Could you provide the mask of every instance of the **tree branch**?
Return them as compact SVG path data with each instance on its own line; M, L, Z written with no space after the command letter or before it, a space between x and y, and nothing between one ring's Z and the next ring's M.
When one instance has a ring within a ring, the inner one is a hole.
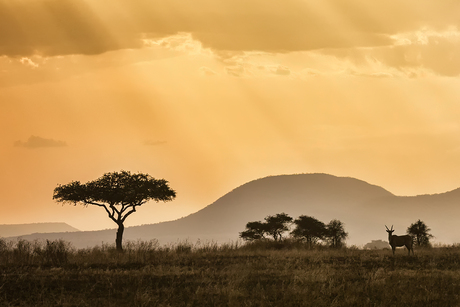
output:
M132 210L126 213L126 214L121 220L122 223L125 221L128 216L134 212L136 212L136 205L133 205L132 208Z
M106 205L93 202L85 201L83 202L87 205L88 204L97 206L102 207L105 209L108 214L108 215L113 221L117 223L117 221L114 217L114 213L112 209L112 214L109 210Z
M120 212L120 214L122 214L130 207L132 206L127 203L122 203L121 206L122 206Z
M139 201L141 202L133 203L122 203L122 209L120 210L120 214L122 214L127 210L130 208L134 208L134 207L143 205L143 204L147 202L145 201ZM126 205L128 206L125 206Z
M111 203L110 206L110 207L114 213L115 211L119 217L121 213L117 208L116 210L115 204Z

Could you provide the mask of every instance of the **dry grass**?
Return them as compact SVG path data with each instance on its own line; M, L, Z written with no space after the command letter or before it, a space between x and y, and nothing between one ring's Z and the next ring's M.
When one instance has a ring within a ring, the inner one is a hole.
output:
M44 242L6 242L0 240L0 306L7 306L460 306L460 247L441 247L424 250L416 250L415 256L408 257L404 250L397 250L397 255L393 257L390 250L369 251L354 249L333 250L324 248L309 250L296 243L275 244L229 245L183 243L167 246L160 246L155 242L128 242L123 253L116 252L114 246L108 245L87 249L76 250L64 241Z

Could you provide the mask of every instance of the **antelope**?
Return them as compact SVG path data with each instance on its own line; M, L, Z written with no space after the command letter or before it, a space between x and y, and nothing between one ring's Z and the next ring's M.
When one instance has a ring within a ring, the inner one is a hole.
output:
M400 236L394 235L391 234L396 230L393 230L393 224L390 231L386 225L385 225L388 236L389 243L392 248L393 254L394 256L396 247L400 247L405 246L408 250L408 255L410 255L410 251L412 250L412 254L414 255L413 246L413 240L411 236L407 235Z

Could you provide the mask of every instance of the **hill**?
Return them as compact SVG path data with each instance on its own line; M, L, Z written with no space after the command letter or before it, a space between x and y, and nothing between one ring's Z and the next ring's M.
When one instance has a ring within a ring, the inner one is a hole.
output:
M284 212L295 218L302 214L313 216L326 223L333 219L338 219L344 222L349 235L348 243L361 245L376 239L388 240L384 225L394 225L397 234L404 234L407 227L418 219L425 221L438 241L447 243L460 242L460 232L454 217L460 213L460 189L441 194L406 197L396 196L382 188L354 178L340 177L324 174L301 174L266 177L249 182L228 193L200 211L178 220L154 224L125 228L125 240L145 240L158 239L162 244L188 239L193 242L199 239L203 241L210 240L221 242L236 240L248 221L261 220L268 215ZM39 237L52 239L61 238L71 241L78 247L90 246L104 242L113 243L115 236L115 230L104 230L102 231L82 232L70 234L52 234L27 236L23 238L33 239Z
M31 234L36 233L49 233L58 232L56 233L65 232L75 232L79 231L79 230L65 223L31 223L29 224L0 224L0 237L6 237L19 236Z

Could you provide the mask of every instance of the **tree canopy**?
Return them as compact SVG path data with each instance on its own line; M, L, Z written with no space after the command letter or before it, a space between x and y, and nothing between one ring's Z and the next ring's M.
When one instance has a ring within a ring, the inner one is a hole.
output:
M322 222L313 217L309 216L302 215L293 221L296 227L291 234L296 238L305 239L307 243L308 247L310 247L319 240L324 239L327 233L326 225Z
M272 216L268 216L265 218L266 224L266 232L273 237L276 242L278 240L281 241L283 233L289 230L289 229L288 225L294 220L290 216L283 212L284 213L277 214Z
M344 224L340 221L336 219L330 221L327 225L313 217L304 215L300 216L295 220L284 212L279 214L266 216L264 221L247 222L245 231L239 233L241 238L247 241L253 241L266 238L266 236L272 237L276 241L281 241L284 232L288 231L292 222L296 225L294 230L290 233L292 237L306 241L307 245L311 248L313 244L320 240L326 240L332 248L340 248L344 243L343 241L348 237L348 233L344 230Z
M430 240L434 236L429 233L431 230L424 222L419 219L419 220L414 223L411 224L407 229L407 234L415 238L415 244L420 247L425 247L430 246Z
M331 247L338 248L342 246L343 245L343 241L348 237L348 233L346 231L345 233L344 225L340 220L334 219L329 222L327 226L327 236L330 242Z
M246 225L246 230L240 233L240 238L249 241L265 238L265 235L271 236L276 241L281 241L283 233L289 230L289 225L292 221L292 217L291 217L285 213L281 213L274 215L270 215L264 218L265 222L258 221L252 222L248 222Z
M147 174L139 173L132 174L128 171L106 173L98 179L83 184L78 181L74 181L65 185L59 185L54 189L53 198L57 202L73 204L75 205L80 204L85 206L92 205L103 207L108 215L118 226L116 241L117 250L122 250L122 237L126 218L136 211L137 207L141 206L151 200L164 202L173 200L176 196L176 192L170 188L167 181L163 179L156 179Z
M257 221L253 222L248 222L246 225L246 230L240 233L240 237L244 240L248 241L252 241L264 238L264 237L266 230L266 224L260 221Z

